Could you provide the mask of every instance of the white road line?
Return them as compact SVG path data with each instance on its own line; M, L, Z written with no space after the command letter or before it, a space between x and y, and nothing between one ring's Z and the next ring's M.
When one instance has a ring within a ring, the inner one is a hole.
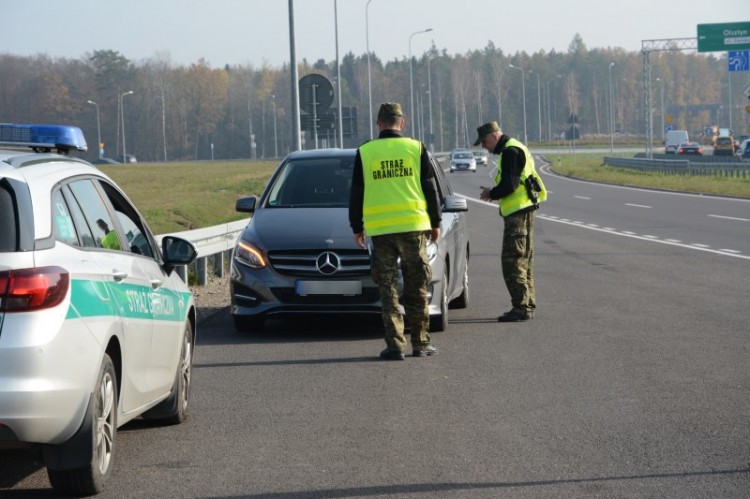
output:
M577 195L573 198L584 200L591 200L591 198L589 197L583 196L579 196Z
M666 241L674 243L680 243L683 241L676 239L666 239Z
M700 248L710 248L710 246L704 244L696 243L691 243L691 247L692 246Z
M636 207L643 208L652 208L652 206L644 205L637 204L625 203L626 206Z
M743 259L750 260L750 255L744 255L733 250L715 250L702 244L701 246L684 244L676 240L649 239L628 231L619 232L610 228L597 228L575 223L565 219L558 219L557 217L544 215L538 215L538 218L552 222L561 223L608 234L632 238L650 242L675 246L683 248L712 253L725 256ZM457 195L464 197L469 201L497 208L497 204L480 200L457 193Z
M735 217L726 216L709 214L708 217L718 218L722 219L733 220L737 221L750 222L750 219Z
M719 251L726 252L734 254L740 254L741 252L737 250L728 249L724 248L720 248Z

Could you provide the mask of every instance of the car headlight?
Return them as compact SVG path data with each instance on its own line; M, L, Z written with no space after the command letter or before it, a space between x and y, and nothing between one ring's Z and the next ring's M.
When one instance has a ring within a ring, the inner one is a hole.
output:
M240 240L235 249L234 258L240 262L254 269L260 269L266 267L268 263L263 251L251 243Z

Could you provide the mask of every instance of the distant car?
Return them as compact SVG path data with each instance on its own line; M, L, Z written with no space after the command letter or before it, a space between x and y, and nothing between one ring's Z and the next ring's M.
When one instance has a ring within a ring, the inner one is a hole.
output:
M464 151L458 151L453 154L450 161L450 172L461 171L467 171L476 172L477 163L473 153L468 150Z
M371 253L356 246L348 220L348 206L356 149L319 149L293 152L282 160L260 197L250 196L236 200L236 211L253 214L250 222L239 237L231 258L230 287L231 312L237 331L260 330L267 318L299 315L362 314L381 315L380 291L370 275ZM442 331L447 327L448 307L466 308L469 298L468 266L469 248L466 199L453 194L447 179L437 161L432 161L442 212L441 236L436 244L428 244L427 251L432 277L428 285L429 331Z
M750 159L750 139L744 139L740 145L737 150L736 155L737 156L743 159Z
M734 139L730 136L721 136L716 138L714 149L714 156L725 155L732 156L735 152L735 143Z
M50 483L62 495L88 496L100 492L112 473L117 452L116 429L139 415L176 425L187 418L193 349L196 331L196 308L188 287L173 270L192 261L198 252L189 241L166 235L160 247L143 218L117 185L97 168L84 161L67 155L70 150L86 151L86 142L79 128L66 126L0 124L0 449L27 447L37 449L47 468Z
M122 163L112 158L98 158L90 162L93 164L119 164Z
M488 166L489 157L488 153L484 150L480 150L478 151L473 151L473 154L475 158L477 165L480 165L486 167Z
M124 159L122 155L120 155L115 158L118 163L136 163L137 161L137 157L131 154L127 154Z
M680 145L677 149L676 154L679 155L703 155L703 151L702 147L699 143L695 142L685 143Z
M451 160L455 154L459 153L472 152L468 149L464 148L455 148L451 151L450 156Z

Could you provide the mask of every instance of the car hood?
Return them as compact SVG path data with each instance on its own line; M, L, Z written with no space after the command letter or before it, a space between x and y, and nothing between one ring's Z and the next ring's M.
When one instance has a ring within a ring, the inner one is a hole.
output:
M329 248L344 249L358 249L353 237L353 233L349 224L347 208L265 208L256 211L247 227L243 233L242 239L250 241L268 250L313 249Z

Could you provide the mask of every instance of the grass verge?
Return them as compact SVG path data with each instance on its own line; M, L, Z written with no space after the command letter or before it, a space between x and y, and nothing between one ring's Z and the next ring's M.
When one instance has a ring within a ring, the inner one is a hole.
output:
M666 175L636 171L625 168L620 168L604 165L601 153L583 153L579 152L575 154L546 154L547 158L550 162L554 172L563 175L598 182L613 184L678 191L750 198L750 178L734 178L718 176L705 177L682 175Z

